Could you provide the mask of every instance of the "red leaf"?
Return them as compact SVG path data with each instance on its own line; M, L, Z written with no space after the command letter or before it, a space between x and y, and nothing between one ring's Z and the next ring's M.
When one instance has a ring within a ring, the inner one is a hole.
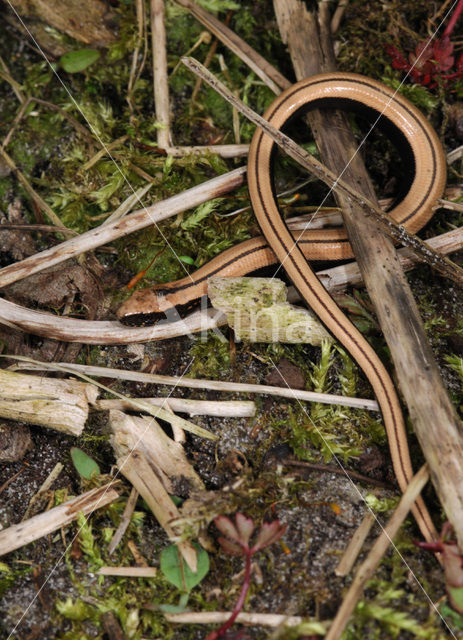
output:
M224 551L230 555L238 556L245 555L245 551L243 547L222 536L218 536L218 541Z
M435 60L438 61L442 58L445 58L453 54L454 44L450 41L449 37L445 37L440 39L436 39L433 46Z
M454 46L453 45L448 37L444 37L446 38L439 39L435 41L433 49L434 53L434 59L439 70L440 71L447 71L453 66L454 62L454 56L452 55Z
M415 58L418 62L417 64L421 67L425 65L427 62L433 58L433 48L430 43L429 39L418 44L415 48ZM414 54L410 54L410 58L411 56Z
M385 49L387 54L391 56L392 60L391 64L393 68L398 69L405 70L409 70L410 66L404 56L392 45L387 44L389 45L385 45Z
M240 543L240 535L238 531L235 526L230 519L225 516L221 515L214 519L214 522L219 531L227 536L236 542Z
M282 524L277 520L267 523L263 523L257 539L255 544L252 550L254 553L259 550L263 549L268 546L272 544L276 541L283 535L286 530L287 526Z
M247 518L241 513L237 513L235 518L236 524L237 529L240 535L240 544L248 546L249 540L254 530L254 523L251 518Z

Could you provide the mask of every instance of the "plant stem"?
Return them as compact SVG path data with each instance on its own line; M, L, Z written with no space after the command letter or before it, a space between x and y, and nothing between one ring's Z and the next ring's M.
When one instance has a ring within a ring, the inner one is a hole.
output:
M245 557L245 571L243 583L240 595L236 603L229 619L218 629L210 633L204 640L216 640L220 637L232 626L238 615L243 607L250 586L251 572L251 558L252 554L248 550Z
M459 0L459 1L444 31L442 38L449 37L453 31L457 21L459 17L463 10L463 0Z

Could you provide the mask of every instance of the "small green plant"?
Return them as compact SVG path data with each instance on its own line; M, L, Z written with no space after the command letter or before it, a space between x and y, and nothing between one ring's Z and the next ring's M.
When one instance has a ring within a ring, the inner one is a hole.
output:
M248 545L255 528L253 520L238 512L235 517L235 525L227 516L219 516L213 520L216 526L226 537L220 536L218 542L226 553L245 557L245 567L243 583L241 592L229 619L218 629L207 635L206 640L216 640L221 637L226 638L232 638L226 632L233 624L243 607L251 582L251 562L252 556L278 540L286 530L286 525L282 525L278 520L263 524L253 546ZM240 634L239 637L243 638L247 637ZM234 638L238 637L234 634Z
M448 367L454 371L459 375L461 382L463 388L463 358L453 355L450 356L446 356L445 359Z
M78 535L79 545L86 560L92 567L99 568L104 564L96 541L92 531L92 527L83 512L80 512L77 519L78 529Z
M180 600L178 605L162 605L161 609L166 612L173 613L177 613L184 610L187 604L190 592L197 584L199 584L209 571L209 558L207 553L203 548L198 545L194 545L197 552L197 571L193 572L187 564L176 545L171 545L163 550L160 557L160 564L161 570L168 581L175 585L181 592Z

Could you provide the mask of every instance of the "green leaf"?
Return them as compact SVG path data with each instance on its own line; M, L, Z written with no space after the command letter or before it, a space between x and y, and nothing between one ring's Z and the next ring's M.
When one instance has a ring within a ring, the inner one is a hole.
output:
M159 605L159 608L162 612L175 614L176 613L181 613L185 611L187 607L188 603L189 596L189 592L184 592L180 596L178 605L167 604L163 604Z
M76 447L71 447L71 457L74 465L77 471L83 478L90 479L94 475L98 475L101 473L100 469L98 465L93 459L80 449Z
M459 614L463 613L463 587L452 587L447 584L447 589L450 601L453 607Z
M179 256L179 259L186 263L187 264L192 265L196 264L195 263L194 259L188 256Z
M99 51L92 49L80 49L82 50L68 52L61 57L59 62L62 68L69 73L77 73L83 71L97 60L100 56Z
M197 569L196 573L192 572L181 555L177 547L172 545L163 550L160 557L160 567L165 577L180 590L184 592L189 591L201 581L209 571L209 558L207 552L196 543L194 546L197 551Z
M447 619L451 620L453 626L459 629L463 629L463 616L459 613L452 609L451 607L444 603L440 609L441 614Z
M210 12L213 13L221 11L234 10L238 10L241 6L232 0L199 0L199 4L205 9Z

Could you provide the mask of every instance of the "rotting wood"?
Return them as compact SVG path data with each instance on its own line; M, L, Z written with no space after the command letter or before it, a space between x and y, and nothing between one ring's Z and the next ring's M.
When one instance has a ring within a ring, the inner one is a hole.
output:
M325 340L332 341L332 337L312 313L305 308L295 307L287 302L287 288L283 281L276 278L234 277L221 277L215 276L208 279L208 294L213 307L226 314L228 323L234 330L236 341L297 343L307 343L318 346Z
M73 380L54 379L22 374L0 369L0 417L47 427L76 436L81 435L88 417L89 403L95 403L100 391L93 385Z
M339 194L337 198L342 209L344 221L368 291L374 305L396 369L396 374L420 444L429 465L432 480L447 516L454 527L460 547L463 548L463 475L461 466L463 458L463 439L460 420L444 387L416 305L407 282L395 256L395 251L390 239L378 232L376 225L355 203ZM274 5L283 40L288 43L297 79L336 69L329 28L329 8L324 2L319 5L318 21L299 0L275 0ZM316 141L324 162L347 182L361 189L370 200L376 201L376 197L346 118L342 113L317 111L308 114ZM282 17L288 18L283 24Z
M167 406L174 412L186 413L192 416L205 415L220 417L253 417L256 412L256 404L252 401L215 401L188 399L167 396L169 397L150 398L146 397L138 399L148 404L152 404L156 406ZM133 404L124 400L114 399L98 400L95 405L95 409L104 410L117 409L122 411L134 409Z
M35 516L25 521L0 531L0 556L10 552L45 536L69 524L78 517L80 511L86 515L115 501L119 496L113 483L89 491L45 512Z
M191 483L192 488L200 488L204 485L178 449L179 445L172 441L167 445L165 433L161 436L162 430L153 418L134 418L114 409L110 413L110 424L113 431L111 441L116 457L116 463L121 472L131 483L148 504L154 515L170 539L177 544L179 550L192 571L196 571L197 561L196 552L190 542L178 540L179 531L175 529L173 523L180 518L180 513L168 494L174 493L172 484L176 473L180 474Z

